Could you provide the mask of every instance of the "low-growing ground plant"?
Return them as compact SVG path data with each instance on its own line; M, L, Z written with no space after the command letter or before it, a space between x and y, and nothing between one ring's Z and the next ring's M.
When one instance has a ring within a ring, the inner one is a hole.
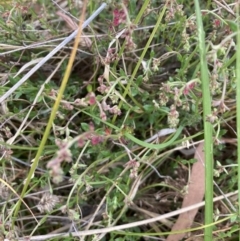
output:
M237 240L239 228L238 224L237 187L238 180L237 163L236 91L237 7L236 1L195 1L200 5L203 30L199 26L195 10L197 5L192 1L127 0L123 1L106 1L107 6L82 33L66 87L62 86L74 46L73 40L62 48L6 98L1 101L1 126L0 130L1 156L0 172L1 240L107 240L117 241L138 240ZM101 1L87 1L86 10L84 1L45 0L27 1L13 0L0 4L0 99L63 40L77 29L80 16L84 12L87 18L101 5ZM206 158L206 122L213 133L208 133L213 144L213 167ZM209 214L209 210L202 202L205 194L211 190L213 181L213 213ZM204 86L202 55L206 64L205 69L210 82ZM209 215L211 229L204 226L206 222L205 215ZM184 213L184 208L190 208L187 218L178 214ZM201 32L204 38L205 50L201 49ZM204 183L211 171L215 176ZM204 229L211 233L211 237L204 236ZM54 110L56 114L51 123L51 115ZM50 125L50 134L45 134ZM62 87L65 91L60 98ZM208 92L209 100L204 99ZM210 112L206 115L206 107Z

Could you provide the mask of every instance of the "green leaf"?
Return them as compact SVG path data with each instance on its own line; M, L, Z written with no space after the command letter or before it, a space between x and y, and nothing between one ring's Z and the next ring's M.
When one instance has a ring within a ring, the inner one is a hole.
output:
M81 128L85 131L89 131L89 124L85 123L81 123Z
M152 112L154 110L154 106L152 105L147 104L143 106L144 110L146 110L148 112Z
M123 77L127 76L126 75L126 74L123 69L119 69L121 70L118 72L120 72L120 76Z
M138 87L142 82L143 80L143 75L139 75L136 80L136 82L135 82Z
M237 32L237 30L238 28L236 23L230 20L225 20L230 28L232 30L230 31Z

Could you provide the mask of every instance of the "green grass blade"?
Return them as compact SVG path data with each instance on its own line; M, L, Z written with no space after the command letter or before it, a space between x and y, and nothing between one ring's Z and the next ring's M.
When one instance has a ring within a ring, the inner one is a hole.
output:
M207 116L211 114L211 94L210 96L208 69L206 57L205 34L202 21L202 16L198 0L194 0L197 20L198 34L199 48L201 71L202 90L203 102L203 106L204 134L205 146L204 144L205 158L205 203L206 201L205 210L205 225L210 225L213 221L213 163L213 149L212 124L206 120ZM212 241L212 235L213 227L209 226L204 229L204 241Z

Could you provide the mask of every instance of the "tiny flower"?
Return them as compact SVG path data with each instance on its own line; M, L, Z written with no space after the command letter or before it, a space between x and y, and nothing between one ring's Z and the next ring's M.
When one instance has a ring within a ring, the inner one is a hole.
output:
M111 108L109 110L110 113L118 115L121 115L121 111L117 105L116 105Z
M9 190L10 190L4 183L0 182L0 198L3 200L7 200L9 198L10 194L11 194Z
M51 212L56 205L57 204L59 203L59 198L55 195L53 195L49 193L44 193L38 205L37 206L38 210L42 213L47 212Z
M98 77L98 81L101 86L103 83L104 77L105 76L101 75Z
M29 12L29 8L25 6L22 6L21 9L23 14L27 14Z
M81 138L78 139L78 145L80 148L84 146L85 144L85 139L81 137Z
M94 105L96 102L96 97L94 93L92 92L90 93L89 93L87 97L89 105Z
M185 42L187 42L188 41L190 37L188 33L187 33L185 28L182 32L182 37Z
M91 144L93 145L97 145L102 142L103 142L103 137L102 136L94 135L91 137Z
M180 90L176 87L174 89L174 98L175 104L178 100L179 101L180 96L181 94Z
M178 120L179 115L178 111L177 111L175 106L173 104L170 108L170 111L168 115L168 123L171 128L175 128L178 124L179 122L179 118Z
M51 89L50 93L49 91L49 96L54 97L58 96L57 95L57 91L53 89Z
M50 170L50 175L52 178L53 183L57 184L61 183L64 179L64 174L63 170L59 167L55 172L51 171Z
M170 22L174 17L174 13L175 14L173 10L172 9L168 9L170 10L166 11L166 15L165 18L166 22Z
M110 109L110 105L107 104L105 100L103 100L101 104L103 111L108 111Z
M165 93L171 93L172 92L171 89L170 85L168 83L164 84L166 83L162 83L162 87L159 89Z
M67 205L63 205L60 209L63 214L66 214L68 209Z
M74 107L68 102L64 101L62 104L63 108L69 110L73 110Z
M147 76L146 74L143 78L144 83L145 82L148 82L149 80L148 74Z
M184 102L186 103L183 103L182 108L182 110L189 111L190 109L189 103L188 102Z
M7 138L11 138L12 136L11 130L8 128L10 127L7 127L3 128L3 130L4 132L7 137Z
M71 162L72 160L72 155L71 151L67 148L62 148L64 149L60 149L57 153L58 158L62 160L65 160L67 162Z
M207 121L213 124L215 122L218 120L217 114L218 113L214 112L213 113L209 115L206 117L206 121Z
M101 119L105 121L107 120L107 116L106 116L105 112L101 111L100 116Z
M183 5L179 4L177 4L176 8L176 12L180 15L182 16L184 13L182 9L183 9Z
M182 106L182 100L181 99L177 99L176 101L175 99L175 105L178 107Z
M89 125L89 131L92 131L92 133L95 129L94 123L92 122L90 122Z
M93 188L89 183L86 183L86 192L89 193Z
M113 12L113 23L112 21L113 26L117 26L119 25L126 20L126 15L124 11L124 10L115 9Z
M70 220L77 221L81 218L80 217L79 213L72 209L68 209L67 211L68 217Z
M131 160L129 161L124 165L130 168L138 168L140 165L140 163L135 160Z
M109 89L110 88L103 84L101 85L96 89L102 94L107 93L108 93Z
M163 92L162 91L159 95L159 101L161 106L165 106L169 100L169 97Z
M194 19L188 19L186 23L186 27L191 31L197 30L196 29L196 22L192 20Z
M63 174L64 174L62 169L61 169L60 165L62 161L63 160L57 157L53 159L47 163L47 168L51 169L50 172L49 171L51 178L52 176L52 181L57 184L63 181Z
M59 169L60 167L61 160L57 157L53 159L47 163L47 168L49 168L53 170L54 172L57 171L58 167Z
M57 139L59 138L55 139L55 143L58 147L59 148L65 148L67 145L67 140L65 139L66 140Z
M117 55L116 49L114 48L109 48L107 52L107 55L103 62L106 64L109 64L117 59L118 56Z
M152 70L155 72L159 70L160 60L160 58L154 58L152 64Z
M221 101L219 107L218 108L219 112L223 113L227 110L229 110L229 109L225 104L223 101Z
M85 99L86 98L81 98L83 99L76 99L74 102L75 105L77 106L81 106L85 107L89 105L87 103Z
M194 88L196 84L195 82L189 82L191 83L187 83L183 90L183 94L186 95L188 95L191 90L194 89Z
M118 103L119 99L119 96L115 93L117 92L113 91L113 94L109 96L110 100L111 98L112 104L114 104Z
M132 36L128 35L130 36L128 36L124 39L126 39L126 46L125 44L126 49L130 51L131 50L137 49L136 48L137 45L134 43Z
M219 19L215 19L213 22L213 26L216 28L219 28L221 24L221 21Z
M128 177L132 178L130 179L137 178L138 174L137 176L138 173L136 169L131 169L130 172L130 176Z

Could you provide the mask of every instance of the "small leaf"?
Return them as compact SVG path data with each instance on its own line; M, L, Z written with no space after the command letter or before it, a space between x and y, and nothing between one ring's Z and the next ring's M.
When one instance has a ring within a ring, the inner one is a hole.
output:
M89 124L85 123L81 123L81 128L85 131L89 131Z
M118 72L120 72L120 76L123 77L127 76L126 75L126 74L123 69L119 69L121 70Z
M143 75L139 75L137 78L135 83L139 86L143 81Z
M231 31L236 32L237 32L237 30L238 28L236 23L232 21L228 20L224 20L226 21L228 25L231 30Z
M92 92L92 88L93 90L92 85L87 85L87 89L88 93Z
M152 112L154 108L154 106L153 105L149 105L147 104L143 106L144 110L146 110L148 112Z

